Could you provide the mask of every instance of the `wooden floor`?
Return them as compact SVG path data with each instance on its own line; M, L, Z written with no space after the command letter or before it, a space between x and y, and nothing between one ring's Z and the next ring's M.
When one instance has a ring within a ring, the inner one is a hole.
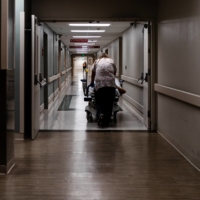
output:
M200 173L191 165L160 136L156 133L134 132L83 132L61 132L57 133L53 132L44 133L40 133L35 141L15 141L15 149L16 165L9 175L5 176L0 176L0 199L19 200L53 200L121 200L184 200L188 199L195 200L200 200Z

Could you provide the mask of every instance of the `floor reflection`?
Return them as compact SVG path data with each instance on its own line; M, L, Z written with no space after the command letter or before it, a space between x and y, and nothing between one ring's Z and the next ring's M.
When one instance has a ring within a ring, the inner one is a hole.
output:
M96 124L95 115L93 122L87 122L86 116L85 107L88 103L83 101L84 97L82 86L82 82L80 81L83 77L82 72L78 72L74 74L72 80L72 84L68 87L66 87L60 95L50 111L45 111L44 114L42 122L41 120L40 130L102 130L102 128L98 127L97 122ZM135 115L123 105L122 99L120 99L119 104L123 111L120 111L117 115L117 123L111 123L109 127L103 128L103 130L147 130L143 123L143 119L141 118L135 113ZM69 105L67 102L61 110L60 107L66 95L71 96L70 103ZM64 107L66 108L64 111Z

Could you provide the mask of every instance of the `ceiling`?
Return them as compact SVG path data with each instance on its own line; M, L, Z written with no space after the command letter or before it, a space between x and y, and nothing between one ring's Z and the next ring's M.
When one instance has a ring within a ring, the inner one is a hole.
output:
M122 33L130 27L130 22L101 22L98 24L110 24L110 26L106 27L96 27L98 26L91 27L87 26L83 27L79 26L75 27L76 26L69 26L70 23L64 22L58 22L54 23L47 23L48 26L56 33L63 36L61 36L61 41L66 45L70 52L75 53L77 53L76 48L69 48L69 46L76 46L75 44L70 42L70 39L81 39L79 38L73 38L73 36L102 36L99 38L90 38L87 40L96 40L95 44L91 45L94 46L100 46L100 48L90 48L88 52L88 54L92 54L97 52L108 44L115 40L117 38L122 35ZM105 32L97 33L90 33L86 32L82 33L75 32L71 32L71 30L99 30L97 29L104 30L105 30ZM76 22L79 24L85 24L84 22L80 23ZM85 40L85 37L80 38ZM80 45L81 44L77 45L80 46Z

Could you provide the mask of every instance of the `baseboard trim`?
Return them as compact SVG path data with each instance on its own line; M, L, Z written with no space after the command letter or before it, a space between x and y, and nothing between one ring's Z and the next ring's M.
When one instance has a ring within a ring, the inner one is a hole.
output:
M54 97L54 93L52 93L48 98L48 104L50 104Z
M24 133L15 133L14 136L14 140L24 140Z
M125 93L122 97L127 101L138 110L142 113L143 113L143 106L137 102L129 96L126 94Z
M143 113L142 113L136 108L125 99L122 99L123 103L126 108L130 110L131 113L135 115L142 120L143 120Z
M63 83L61 85L61 92L63 90L66 82L64 80Z
M158 128L158 131L157 132L172 146L188 161L191 165L199 171L200 171L200 162L199 162L195 159L186 151L177 143L167 134L163 132L163 131Z
M7 165L0 165L0 174L5 174L3 175L9 174L12 169L15 165L15 161L14 156L8 163Z

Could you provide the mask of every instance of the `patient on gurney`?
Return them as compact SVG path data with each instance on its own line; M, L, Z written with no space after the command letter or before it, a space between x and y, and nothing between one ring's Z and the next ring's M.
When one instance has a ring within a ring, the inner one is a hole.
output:
M118 97L125 93L127 92L120 86L120 83L118 79L116 77L115 79L116 88L115 91L115 97ZM88 95L92 97L96 96L95 95L95 87L93 86L94 87L89 87ZM95 86L95 81L94 84Z
M120 84L117 78L115 78L115 85L116 83L115 90L115 97L113 103L113 109L112 109L113 111L109 121L111 120L115 122L116 122L116 115L119 110L120 110L119 107L117 103L120 96L126 92L120 85ZM89 107L87 106L88 109L90 106L95 105L96 105L96 101L95 98L96 100L95 96L96 98L95 91L95 82L94 85L88 87L88 96L92 97L93 101L90 102L92 103L89 103ZM88 121L92 121L91 120L92 115L88 113L87 114L87 117ZM98 125L99 125L98 114L98 108L97 106L96 117L98 121ZM106 101L107 98L106 95L103 95L103 97ZM105 124L101 124L100 126L105 126ZM86 110L86 112L87 112L87 108ZM89 111L91 109L88 110Z

